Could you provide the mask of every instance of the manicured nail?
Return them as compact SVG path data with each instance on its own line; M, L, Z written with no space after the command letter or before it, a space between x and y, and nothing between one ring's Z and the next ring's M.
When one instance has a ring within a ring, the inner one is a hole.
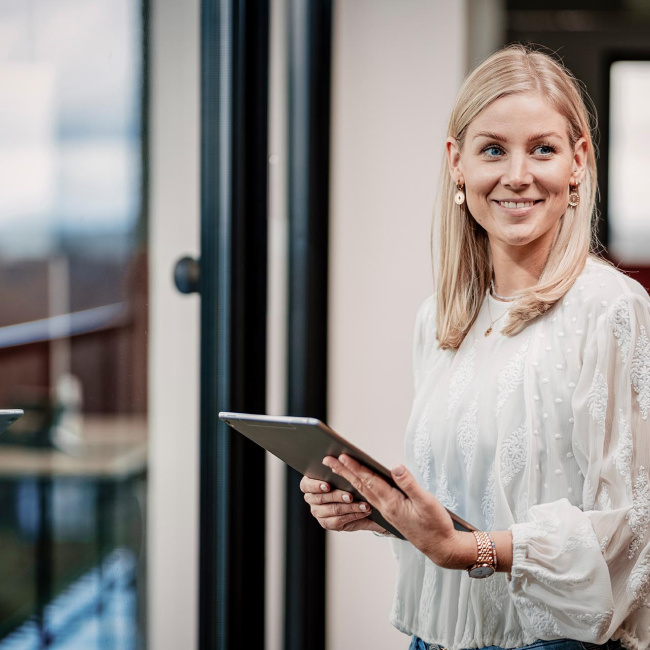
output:
M320 485L320 489L324 492L326 492L328 491L328 487L325 483L321 483Z
M367 507L366 504L361 503L359 507L361 511L365 512L367 511Z
M395 476L400 477L405 474L405 467L399 464L394 467L392 471Z
M343 494L342 498L343 500L344 501L348 503L351 502L351 498L349 494Z

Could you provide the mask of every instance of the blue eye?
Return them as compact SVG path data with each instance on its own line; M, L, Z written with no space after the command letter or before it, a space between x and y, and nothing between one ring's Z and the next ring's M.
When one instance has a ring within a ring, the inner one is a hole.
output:
M552 145L544 144L545 145L540 145L536 148L539 152L541 155L548 156L554 153L555 153L556 149Z
M496 157L503 153L503 150L498 146L495 145L491 145L483 149L483 153L487 154L490 157Z

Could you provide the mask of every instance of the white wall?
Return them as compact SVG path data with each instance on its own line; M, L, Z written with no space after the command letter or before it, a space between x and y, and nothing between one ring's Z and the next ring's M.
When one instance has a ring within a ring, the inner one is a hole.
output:
M270 29L268 210L268 277L267 384L266 407L268 414L286 414L286 405L288 286L288 273L287 152L287 90L288 64L287 51L288 39L287 0L271 0ZM267 452L266 511L266 622L265 638L267 650L282 650L284 626L284 571L286 475L286 465Z
M148 497L148 647L154 650L192 650L197 647L197 603L199 388L199 303L197 295L183 296L173 288L172 273L176 260L185 254L199 254L199 0L152 0L150 127L151 200L150 209L150 292L149 377L150 443Z
M389 467L403 459L403 434L412 398L411 347L415 313L421 301L432 292L429 252L430 223L449 110L465 69L465 7L463 1L399 0L339 0L335 5L332 104L330 311L329 368L329 422ZM395 569L388 542L368 533L338 534L328 536L328 647L332 650L367 648L391 650L408 647L408 639L387 623L392 601Z

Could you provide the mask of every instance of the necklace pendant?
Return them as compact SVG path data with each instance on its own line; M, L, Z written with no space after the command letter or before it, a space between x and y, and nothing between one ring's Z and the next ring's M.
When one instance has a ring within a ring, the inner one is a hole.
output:
M492 326L490 326L485 332L484 336L486 337L490 335L492 332Z

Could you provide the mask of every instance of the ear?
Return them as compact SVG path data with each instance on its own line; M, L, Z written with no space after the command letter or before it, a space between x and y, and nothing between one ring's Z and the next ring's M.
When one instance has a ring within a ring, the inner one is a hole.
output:
M572 185L574 185L583 180L585 174L588 154L588 143L586 137L581 137L576 143L574 147L573 166L570 181Z
M453 182L455 183L459 182L464 185L464 175L462 169L460 148L457 141L454 137L447 137L445 144L449 170Z

